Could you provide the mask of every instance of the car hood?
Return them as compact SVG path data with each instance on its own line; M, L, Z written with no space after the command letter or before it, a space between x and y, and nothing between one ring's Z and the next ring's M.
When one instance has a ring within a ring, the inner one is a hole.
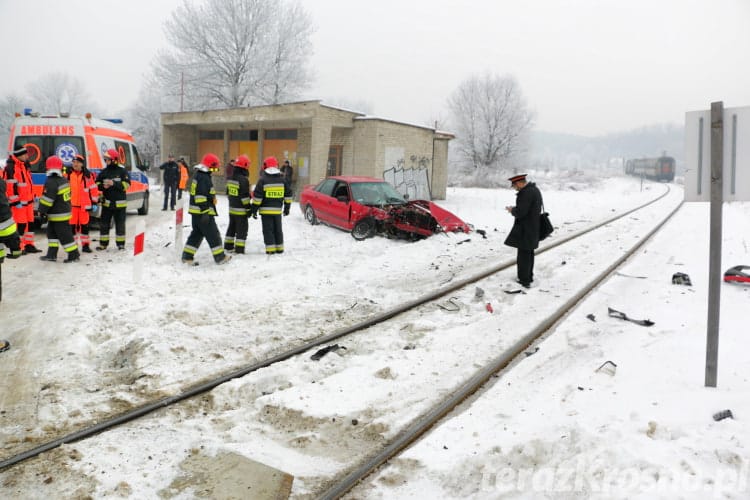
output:
M459 231L467 233L471 232L471 226L449 211L430 201L422 200L409 201L409 204L417 204L426 209L427 209L440 226L444 232L457 232Z

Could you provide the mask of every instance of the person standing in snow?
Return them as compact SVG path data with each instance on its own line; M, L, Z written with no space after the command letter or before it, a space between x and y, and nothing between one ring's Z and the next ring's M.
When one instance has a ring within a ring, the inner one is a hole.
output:
M190 184L190 200L189 212L192 218L192 231L188 237L182 253L182 262L191 265L198 265L194 261L194 256L205 237L214 259L217 264L224 264L230 260L231 256L225 254L220 233L215 221L216 211L216 195L211 178L211 172L219 169L220 162L218 157L211 153L207 153L199 164L194 167L195 172Z
M0 175L0 264L2 264L4 258L7 257L13 259L21 257L20 238L17 231L17 226L13 218L6 191L6 182ZM7 252L6 247L11 251Z
M101 194L102 210L100 221L100 243L95 249L99 251L104 250L108 247L111 223L114 218L115 225L115 240L118 250L124 250L126 238L126 225L127 191L130 185L130 178L126 169L118 163L119 153L114 149L109 149L103 155L106 165L99 173L96 179L97 186Z
M63 175L63 162L58 156L49 156L46 161L47 177L38 208L40 215L47 217L47 231L48 247L47 254L39 258L44 261L56 261L59 247L62 246L67 255L66 263L78 261L80 257L77 244L74 238L70 223L71 215L71 188L69 182Z
M30 167L28 163L28 151L24 146L13 151L6 162L4 173L7 185L6 189L8 201L21 238L21 254L37 253L42 252L34 245L34 235L31 226L34 221L34 197L32 187L32 180Z
M70 184L71 217L69 222L73 231L74 240L81 245L81 251L85 253L91 253L89 231L90 214L94 207L98 203L99 195L95 180L95 175L88 170L85 165L85 158L80 154L76 154L66 176Z
M504 243L506 245L517 248L517 282L528 289L533 281L534 257L534 251L539 245L539 225L542 203L542 195L535 183L527 182L525 173L508 178L516 192L516 206L506 206L506 211L514 217L514 223L511 230Z
M177 163L179 167L179 178L178 185L177 198L179 201L182 197L182 194L186 187L189 179L189 171L188 166L184 159L180 158Z
M249 209L251 204L251 199L249 189L249 167L250 161L246 155L241 155L234 162L234 173L231 179L227 181L226 191L228 196L229 210L229 222L225 236L224 247L225 251L233 251L238 254L244 254L248 228Z
M282 175L288 183L290 187L293 186L293 174L294 170L290 163L290 162L287 158L280 169Z
M162 184L164 192L163 206L162 211L166 211L168 202L171 197L170 206L171 210L175 210L176 197L177 193L177 188L180 175L180 170L178 164L174 159L174 155L170 153L168 156L168 160L158 167L163 171L163 180Z
M256 219L258 211L261 215L263 238L264 236L265 250L267 255L284 253L282 222L281 215L288 216L292 200L291 187L282 175L275 157L267 157L263 163L263 172L254 189L252 205L250 215Z

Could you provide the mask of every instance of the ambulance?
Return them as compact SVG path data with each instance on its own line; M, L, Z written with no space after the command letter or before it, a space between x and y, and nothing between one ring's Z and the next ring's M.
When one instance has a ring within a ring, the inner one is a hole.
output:
M35 200L35 215L37 211L37 200L41 196L46 178L45 161L50 156L55 155L62 159L64 166L70 166L75 154L82 154L87 160L86 165L88 169L97 174L105 166L103 155L108 149L114 149L119 152L120 162L128 171L131 179L130 187L127 192L128 210L135 210L140 215L147 215L149 208L149 182L146 173L150 165L141 159L131 133L120 126L121 120L115 119L96 119L88 113L82 117L69 116L65 114L53 115L40 115L27 110L24 115L17 115L10 129L9 152L24 146L27 150L32 173L33 189Z

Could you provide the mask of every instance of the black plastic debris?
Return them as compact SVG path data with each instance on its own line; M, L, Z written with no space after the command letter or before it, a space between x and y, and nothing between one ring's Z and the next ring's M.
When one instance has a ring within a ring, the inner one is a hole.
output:
M690 278L687 274L679 272L673 274L672 279L672 284L692 286Z
M487 239L486 232L487 231L480 229L478 229L475 231L483 237L483 239Z
M610 375L614 375L616 371L617 365L613 362L609 360L607 360L595 370L595 372L599 372L606 373Z
M467 239L457 242L457 245L463 244L464 243L469 242L472 240L470 239Z
M656 324L648 319L642 320L637 320L630 318L624 313L613 309L608 307L608 316L628 321L629 321L642 326L651 326Z
M7 340L0 340L0 352L2 352L6 351L10 349L10 342Z
M589 314L585 317L588 319L592 321L592 322L596 322L596 319L594 314Z
M727 418L732 418L733 420L733 415L731 411L732 410L727 409L714 414L712 418L716 421L720 421Z
M527 357L532 355L539 351L539 347L535 347L533 350L527 351L523 353L527 356Z
M317 351L312 355L310 359L317 361L319 360L327 354L336 351L340 349L344 349L346 348L337 344L332 344L334 345L327 346Z
M505 290L503 291L507 294L523 294L527 293L520 289L515 289L517 290Z

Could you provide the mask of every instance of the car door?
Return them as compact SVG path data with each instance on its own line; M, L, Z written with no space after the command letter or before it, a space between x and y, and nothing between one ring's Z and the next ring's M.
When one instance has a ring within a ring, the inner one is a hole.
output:
M352 229L352 224L350 220L350 206L351 194L348 183L342 181L338 181L332 193L333 196L329 197L327 209L330 218L329 223L343 229L348 230Z

